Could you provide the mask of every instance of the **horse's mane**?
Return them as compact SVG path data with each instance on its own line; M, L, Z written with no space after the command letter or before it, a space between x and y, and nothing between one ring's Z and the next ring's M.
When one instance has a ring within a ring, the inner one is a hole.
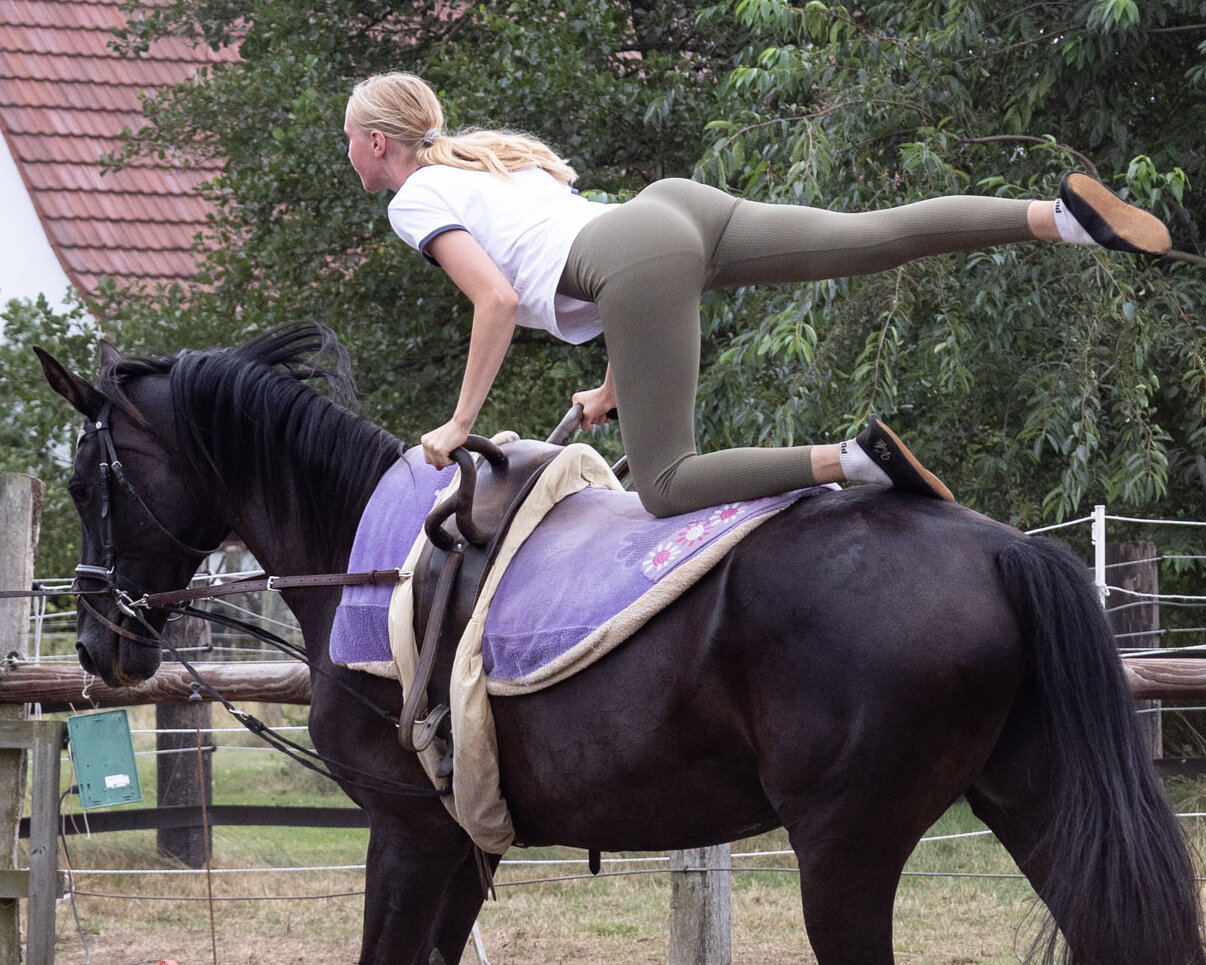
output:
M182 352L170 357L123 357L104 366L97 387L123 409L141 418L123 387L142 375L167 375L182 456L194 471L220 480L228 492L246 491L256 479L280 500L277 504L301 515L325 550L333 549L336 537L355 521L378 480L406 447L394 436L353 411L355 392L347 353L330 329L317 323L305 322L280 326L237 347ZM324 395L307 382L324 380L329 390Z

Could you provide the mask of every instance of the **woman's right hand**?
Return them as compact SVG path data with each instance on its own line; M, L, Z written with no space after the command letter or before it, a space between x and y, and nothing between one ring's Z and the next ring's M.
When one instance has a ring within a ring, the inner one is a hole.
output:
M451 451L464 444L472 427L466 428L453 419L441 426L422 435L421 440L425 462L438 469L442 469L452 464Z
M574 394L571 400L572 404L581 404L583 409L579 424L579 429L585 431L596 425L602 425L612 421L609 412L615 411L616 403L614 389L608 381L596 389L581 391Z

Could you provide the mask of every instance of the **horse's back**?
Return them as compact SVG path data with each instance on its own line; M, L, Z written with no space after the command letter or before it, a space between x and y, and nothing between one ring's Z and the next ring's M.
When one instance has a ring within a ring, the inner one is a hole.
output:
M969 779L992 747L1024 668L1023 648L995 566L998 549L1021 534L956 505L863 488L808 498L758 527L691 589L610 654L570 680L534 695L493 701L506 794L522 838L618 849L681 847L732 838L775 825L812 788L824 783L832 805L834 771L874 768L906 785L918 768L943 799L953 781ZM968 749L941 753L954 740Z
M911 825L892 836L897 841L922 832L982 768L1003 727L1026 669L1026 644L997 569L998 552L1021 533L954 504L863 488L808 502L789 520L791 532L769 532L734 559L730 576L735 586L748 584L762 570L763 603L746 609L725 634L744 654L733 670L750 718L763 787L778 814L840 813L852 829L886 824L879 812L884 792L897 797L892 819ZM803 552L776 554L781 565L767 565L766 556L789 538L804 548ZM818 834L834 832L818 822Z

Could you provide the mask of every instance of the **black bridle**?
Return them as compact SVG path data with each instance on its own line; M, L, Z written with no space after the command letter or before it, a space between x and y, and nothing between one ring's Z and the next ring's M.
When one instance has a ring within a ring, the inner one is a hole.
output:
M182 541L163 525L141 496L125 472L114 443L110 421L113 403L106 400L95 420L84 425L83 436L95 436L102 452L99 461L100 508L102 565L81 563L74 568L75 579L72 588L80 605L110 630L127 639L157 647L161 645L161 640L142 637L118 625L99 612L87 599L88 594L107 594L122 613L143 623L141 611L146 608L146 594L136 590L137 598L120 580L116 570L116 545L114 532L112 480L116 481L145 517L173 547L196 557L204 557L220 550L220 546L208 550L200 549ZM98 580L105 585L99 590L83 590L79 583L80 579Z
M384 779L374 774L327 760L321 755L286 738L261 721L239 709L204 680L195 667L149 623L146 614L153 609L164 609L182 616L193 616L246 633L305 663L312 672L322 674L394 728L399 727L399 721L344 680L314 663L302 648L253 624L190 606L155 606L146 592L123 585L116 568L117 553L113 519L113 479L172 547L196 557L205 557L221 549L200 550L175 536L155 515L126 474L115 447L110 422L113 402L106 400L95 420L84 425L83 435L95 435L101 450L99 465L102 564L77 564L72 589L80 606L105 627L125 639L169 652L194 679L194 695L204 690L252 733L304 766L342 784L352 784L375 792L405 795L444 796L451 790ZM87 600L88 595L108 595L120 611L138 623L146 635L132 632L109 619ZM383 573L313 578L320 585L352 582L381 582ZM84 590L79 585L80 579L97 580L104 584L99 590ZM396 580L403 575L398 571L382 571ZM275 589L271 578L263 582L266 588Z

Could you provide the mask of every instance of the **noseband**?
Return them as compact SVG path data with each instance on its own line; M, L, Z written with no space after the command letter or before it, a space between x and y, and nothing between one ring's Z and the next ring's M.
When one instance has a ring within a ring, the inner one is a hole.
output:
M115 447L110 422L113 403L107 400L94 422L86 423L83 430L84 436L95 435L101 450L99 468L102 565L80 563L75 567L73 589L79 602L94 618L121 637L157 647L159 641L130 632L108 619L86 600L88 594L108 594L120 611L142 622L141 609L145 609L146 593L140 593L137 599L121 583L116 572L116 554L113 518L113 499L112 480L116 481L151 523L176 549L203 558L221 547L205 550L187 544L170 532L153 513L126 474ZM80 579L98 580L104 584L103 589L87 591L80 588Z

